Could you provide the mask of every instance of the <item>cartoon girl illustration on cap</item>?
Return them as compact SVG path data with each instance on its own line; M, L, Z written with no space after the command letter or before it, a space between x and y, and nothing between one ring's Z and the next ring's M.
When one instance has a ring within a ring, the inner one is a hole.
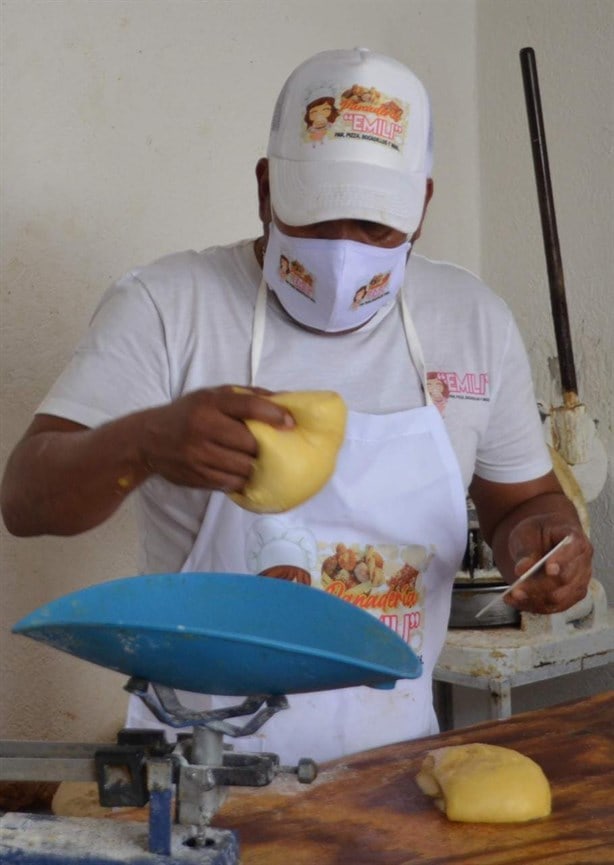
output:
M339 113L335 105L334 97L330 96L323 96L312 101L307 105L304 117L304 121L307 128L306 134L308 139L315 146L318 142L322 143L338 117Z

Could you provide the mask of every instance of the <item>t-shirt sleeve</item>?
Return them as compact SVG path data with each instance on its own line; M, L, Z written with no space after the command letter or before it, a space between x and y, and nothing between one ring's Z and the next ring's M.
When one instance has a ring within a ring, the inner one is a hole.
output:
M148 407L164 404L170 401L169 367L164 328L155 304L146 287L135 274L127 274L107 291L94 314L87 331L67 366L37 409L37 414L48 414L65 418L89 427L95 427L114 419Z
M510 315L504 352L497 381L493 383L493 397L488 425L477 449L475 473L483 479L503 483L516 483L534 479L551 471L552 464L545 440L536 400L528 357L516 324Z

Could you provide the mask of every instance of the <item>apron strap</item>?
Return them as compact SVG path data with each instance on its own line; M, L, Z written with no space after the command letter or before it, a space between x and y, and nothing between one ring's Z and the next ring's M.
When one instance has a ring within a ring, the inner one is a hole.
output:
M258 289L254 313L252 329L251 356L250 383L251 387L255 387L255 381L261 358L264 341L264 336L266 313L267 287L263 276Z
M403 289L400 290L400 301L403 324L406 338L410 355L419 376L426 404L433 405L433 401L427 386L427 382L426 367L422 347L416 330L408 308Z

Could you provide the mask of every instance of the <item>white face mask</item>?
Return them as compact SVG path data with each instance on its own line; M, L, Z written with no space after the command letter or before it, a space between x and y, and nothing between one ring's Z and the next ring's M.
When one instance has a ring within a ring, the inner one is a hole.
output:
M377 311L393 302L403 284L407 255L411 245L409 240L394 248L384 248L346 239L301 238L285 236L273 222L270 227L263 267L265 280L286 311L292 318L306 326L324 332L339 332L359 327L371 318Z

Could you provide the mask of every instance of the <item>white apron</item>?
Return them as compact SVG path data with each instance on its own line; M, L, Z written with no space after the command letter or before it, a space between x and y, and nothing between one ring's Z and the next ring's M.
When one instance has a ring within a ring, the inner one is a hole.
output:
M335 474L323 490L305 504L283 514L257 515L238 507L219 491L212 494L202 526L181 571L261 573L275 567L275 573L323 589L374 614L409 643L424 664L420 679L399 681L393 690L373 689L365 686L289 696L290 708L275 715L254 735L232 740L237 751L275 751L286 764L306 756L323 761L403 740L429 735L438 731L432 704L432 671L445 640L453 581L466 547L467 521L465 494L460 469L440 414L429 398L422 351L404 299L400 303L410 355L421 377L426 406L379 416L349 411L345 441L339 454ZM252 386L256 381L265 328L267 287L261 282L254 319L252 347ZM179 699L190 708L203 710L240 703L240 697L199 695L179 691ZM160 726L140 700L131 696L128 720L130 726Z

